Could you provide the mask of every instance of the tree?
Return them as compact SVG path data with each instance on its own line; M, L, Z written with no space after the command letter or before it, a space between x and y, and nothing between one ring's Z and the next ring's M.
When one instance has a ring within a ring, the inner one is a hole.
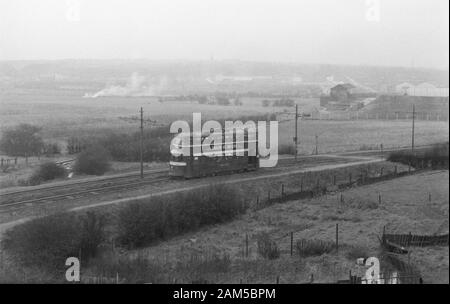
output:
M12 156L21 156L26 157L40 154L44 146L44 142L40 136L38 136L38 132L40 132L41 128L28 124L21 124L16 127L6 130L3 134L0 140L0 150L6 154Z
M95 145L88 148L80 153L77 157L74 167L74 172L79 173L97 175L103 175L110 167L110 153L106 149L99 145Z

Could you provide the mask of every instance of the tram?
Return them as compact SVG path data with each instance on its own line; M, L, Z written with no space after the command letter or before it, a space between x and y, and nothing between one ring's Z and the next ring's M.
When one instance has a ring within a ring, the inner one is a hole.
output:
M169 164L169 175L173 178L183 178L187 179L199 177L213 176L221 174L227 174L244 172L257 170L259 166L258 144L256 135L247 130L243 131L243 142L241 137L238 141L236 133L222 131L222 146L220 151L215 150L207 152L203 152L201 148L193 145L195 133L178 134L172 141L170 149L171 156ZM196 134L201 137L201 146L203 146L205 140L211 133ZM183 151L189 151L189 155L183 155Z

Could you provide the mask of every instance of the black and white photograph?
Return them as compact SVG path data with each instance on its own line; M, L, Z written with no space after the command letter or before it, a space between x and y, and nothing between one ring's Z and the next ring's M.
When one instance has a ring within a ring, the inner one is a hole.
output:
M449 284L449 0L0 0L0 284L116 285L145 284L170 302L185 301L192 303L286 299L282 289L294 285L298 293L312 285L352 285Z

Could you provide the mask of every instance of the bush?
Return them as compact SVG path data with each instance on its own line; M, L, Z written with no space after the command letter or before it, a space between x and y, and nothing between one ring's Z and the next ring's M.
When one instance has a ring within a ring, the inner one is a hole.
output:
M354 246L350 247L346 254L346 257L350 260L354 261L359 258L366 258L369 256L368 249L364 247L358 246Z
M291 145L281 145L279 149L279 154L282 155L295 155L295 146Z
M34 173L30 179L31 180L39 179L43 181L45 181L52 180L58 178L65 177L66 173L66 171L63 167L59 165L54 162L48 162L39 166L39 167Z
M280 254L280 252L276 242L275 242L269 238L271 237L266 233L261 233L257 238L257 249L259 254L263 257L271 260L279 258Z
M245 211L246 207L238 194L228 187L224 186L210 186L208 188L175 195L171 198L161 197L152 198L150 202L136 202L128 205L120 210L118 218L118 240L120 244L129 248L141 247L147 245L156 241L166 239L170 237L198 229L202 226L221 223L228 221L234 218Z
M62 213L31 220L6 231L2 245L3 249L9 252L22 265L32 267L37 267L51 273L59 273L66 269L65 260L69 257L79 257L81 252L82 261L88 259L96 255L98 246L102 242L104 234L104 221L94 213L90 213L80 216L70 213Z
M74 171L77 173L87 174L94 175L102 175L109 170L110 166L110 155L108 151L101 146L97 145L86 149L79 154L76 159L74 166Z
M296 246L297 253L302 257L319 256L328 253L332 252L335 248L335 243L327 241L317 240L307 240L303 239L297 241Z
M430 148L420 150L415 152L407 151L393 152L389 154L388 159L389 161L402 163L403 164L410 165L415 168L421 168L422 164L425 166L431 165L432 168L441 168L448 169L449 159L449 142L444 144L437 144Z

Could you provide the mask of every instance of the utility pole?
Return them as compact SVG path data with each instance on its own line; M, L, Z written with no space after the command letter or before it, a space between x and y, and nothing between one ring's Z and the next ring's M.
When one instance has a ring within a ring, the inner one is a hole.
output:
M318 136L316 133L315 138L315 155L318 155Z
M412 148L412 152L414 152L415 140L415 106L413 103L412 123L412 142L411 140Z
M143 169L143 109L141 106L140 113L140 174L141 180L144 176Z
M294 137L295 145L295 160L297 160L298 150L298 106L296 103L295 120L295 139Z

